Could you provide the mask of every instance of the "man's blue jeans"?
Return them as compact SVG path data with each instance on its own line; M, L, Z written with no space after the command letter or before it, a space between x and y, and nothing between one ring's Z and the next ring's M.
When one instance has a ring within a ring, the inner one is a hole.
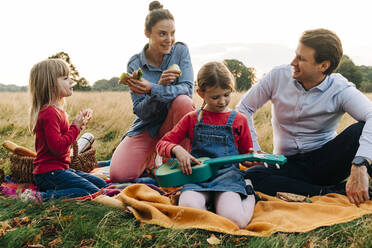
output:
M34 183L37 187L38 186L41 192L41 201L47 201L52 199L65 198L71 198L85 196L94 193L107 186L104 180L91 174L80 171L77 171L73 169L69 169L67 170L56 170L52 171L42 174L37 174L33 175Z

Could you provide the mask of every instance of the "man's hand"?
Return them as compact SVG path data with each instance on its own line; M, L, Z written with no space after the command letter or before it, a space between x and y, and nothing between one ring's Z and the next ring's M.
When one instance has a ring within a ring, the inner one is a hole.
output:
M200 161L199 161L188 152L181 146L180 145L176 145L176 146L172 148L172 153L176 156L179 161L182 172L187 174L188 175L192 174L191 161L191 160L197 164L200 164Z
M152 87L152 83L142 78L141 80L130 79L129 78L127 82L129 87L132 91L133 92L137 94L146 94L151 92Z
M358 166L352 165L350 176L347 182L346 186L346 190L347 196L350 202L354 204L358 205L368 200L369 200L369 196L368 192L369 182L367 171L367 168L364 166Z
M262 164L262 162L260 161L245 161L241 163L243 166L248 168L253 167L257 165ZM249 150L249 154L253 153L264 154L266 153L262 151L256 152L255 152L253 148L250 148ZM275 164L276 168L279 169L280 169L280 165L279 164ZM266 168L268 168L268 164L265 162L263 163Z

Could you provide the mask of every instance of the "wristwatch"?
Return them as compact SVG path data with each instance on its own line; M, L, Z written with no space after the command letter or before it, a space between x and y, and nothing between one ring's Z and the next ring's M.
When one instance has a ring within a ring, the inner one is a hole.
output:
M367 159L361 156L357 156L353 159L352 163L353 165L358 166L366 166L368 173L372 178L372 166Z
M369 163L366 158L365 158L361 156L357 156L353 159L352 164L358 166L363 166L363 165L367 167L368 168L370 164Z

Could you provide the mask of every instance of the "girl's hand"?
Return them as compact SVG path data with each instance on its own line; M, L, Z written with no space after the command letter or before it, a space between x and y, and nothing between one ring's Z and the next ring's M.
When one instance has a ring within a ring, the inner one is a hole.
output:
M176 70L167 70L163 71L159 81L158 80L158 84L165 86L166 86L173 82L176 78L180 76L180 72Z
M81 129L86 126L90 119L91 119L93 112L91 109L88 109L80 111L72 122L72 124L76 125Z
M129 78L127 82L129 87L132 91L133 92L137 94L146 94L151 92L152 87L152 83L151 83L145 79L138 80L134 79L131 78L130 80Z
M82 113L85 119L88 121L92 118L93 112L93 110L91 109L86 109L82 111Z
M182 172L188 175L190 175L192 174L191 161L195 162L196 164L200 164L200 161L199 161L188 152L181 146L179 145L175 145L177 146L173 147L172 152L177 158L179 161Z

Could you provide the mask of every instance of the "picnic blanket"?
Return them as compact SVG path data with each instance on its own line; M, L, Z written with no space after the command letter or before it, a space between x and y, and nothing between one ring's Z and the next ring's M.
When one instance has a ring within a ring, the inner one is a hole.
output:
M127 208L134 214L135 218L145 223L158 225L166 228L187 229L195 228L224 233L236 235L263 236L268 236L276 232L306 232L322 226L329 226L350 221L367 214L372 214L372 200L362 204L358 207L348 201L347 197L339 194L328 194L324 196L315 196L310 198L313 203L307 203L287 202L271 196L260 194L266 201L260 201L256 204L253 217L249 225L244 229L239 229L239 227L227 218L215 214L209 211L177 206L173 205L170 198L162 195L157 191L143 184L134 184L125 188L121 193L114 197L100 196L92 200L100 203L123 209Z

